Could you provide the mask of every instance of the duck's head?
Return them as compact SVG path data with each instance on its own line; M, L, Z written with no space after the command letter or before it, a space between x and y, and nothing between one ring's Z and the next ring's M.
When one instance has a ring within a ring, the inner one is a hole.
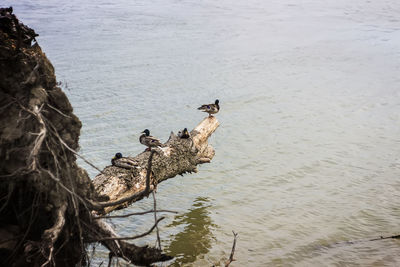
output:
M189 133L187 129L188 128L184 128L183 133L184 135L189 134Z
M118 152L119 153L116 153L113 159L118 159L122 158L122 154Z
M219 100L217 98L215 101L216 106L217 105L219 104Z
M147 129L146 129L141 133L143 133L147 136L149 136L150 135L150 131Z

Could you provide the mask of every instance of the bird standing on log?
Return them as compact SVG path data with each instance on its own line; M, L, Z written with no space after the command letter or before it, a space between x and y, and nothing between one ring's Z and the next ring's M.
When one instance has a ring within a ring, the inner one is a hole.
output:
M219 112L220 108L219 104L219 100L217 99L214 104L205 104L198 108L198 110L209 113L209 117L212 117L212 114L215 114Z
M139 139L140 143L148 147L147 151L151 151L152 146L153 147L162 146L162 143L156 138L152 136L150 136L150 131L147 129L145 129L142 133L142 134Z

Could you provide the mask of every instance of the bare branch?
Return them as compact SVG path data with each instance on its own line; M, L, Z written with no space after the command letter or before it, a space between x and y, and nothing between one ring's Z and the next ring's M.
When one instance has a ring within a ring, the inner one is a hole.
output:
M388 236L384 237L382 236L378 238L371 239L368 241L374 241L386 239L400 239L400 235L394 235L392 236Z
M71 116L65 114L61 111L48 103L47 102L47 106L59 113L61 115L68 118L71 118Z
M143 237L149 234L156 228L158 224L161 220L165 219L165 217L160 217L156 222L149 230L142 234L130 237L113 237L101 238L95 241L101 241L118 240L131 240Z
M153 156L155 152L155 150L152 150L149 157L148 162L148 164L146 176L146 187L144 191L144 195L148 195L150 191L150 178L152 170L151 171L152 166L152 162Z
M230 256L228 260L225 265L225 267L228 267L229 266L231 262L235 261L235 259L233 258L235 250L236 242L238 234L233 231L232 230L234 237L234 239L232 248Z
M87 209L86 203L87 205L89 201L89 205L92 205L90 200L86 201L83 199L78 195L74 192L72 191L61 182L59 178L55 177L49 170L44 169L40 169L40 171L43 171L47 173L51 179L55 181L62 188L75 197L82 202L85 206Z
M149 213L153 213L154 212L153 208L152 210L150 210L142 212L129 213L124 215L105 216L99 216L92 219L105 219L120 218L124 218L137 215L144 215ZM177 214L178 212L177 211L165 210L157 210L157 212L164 212L173 213Z
M77 156L79 157L85 162L89 165L96 169L97 170L102 173L102 171L97 167L85 158L78 153L73 149L68 146L58 134L56 134L60 142L69 150Z
M154 219L156 223L157 221L157 211L156 200L155 193L156 192L152 191L154 207ZM158 245L158 247L161 251L161 241L160 239L158 226L156 226L157 239Z

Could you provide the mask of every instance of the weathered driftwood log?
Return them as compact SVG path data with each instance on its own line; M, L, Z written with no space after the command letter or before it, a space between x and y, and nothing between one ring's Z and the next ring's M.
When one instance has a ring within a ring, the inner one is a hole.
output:
M208 139L220 124L215 117L207 117L196 126L191 132L191 137L188 139L181 139L172 132L169 139L162 148L156 148L156 152L152 161L151 176L151 183L150 192L153 190L155 185L167 179L174 177L179 174L181 175L187 172L197 172L197 165L210 162L215 153L213 148L208 143ZM128 158L136 164L131 169L127 169L114 166L107 166L102 173L96 176L93 181L96 190L99 195L108 196L111 202L126 199L136 194L138 197L116 205L104 208L106 213L116 209L124 208L131 203L143 198L144 194L138 194L146 189L146 177L149 157L151 153L148 150L134 157Z

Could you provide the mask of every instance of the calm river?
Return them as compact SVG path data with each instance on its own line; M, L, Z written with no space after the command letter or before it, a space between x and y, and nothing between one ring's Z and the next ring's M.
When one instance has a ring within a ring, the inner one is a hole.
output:
M232 229L239 234L233 266L400 266L400 241L391 239L374 241L368 239L400 233L400 0L369 1L365 0L234 0L132 0L62 1L28 0L18 1L4 0L2 6L13 5L16 16L39 33L39 43L55 67L57 76L83 125L80 141L81 154L102 168L110 164L111 157L117 152L134 156L145 149L138 141L139 133L146 128L165 142L171 130L176 131L185 127L192 129L205 115L195 109L200 105L219 99L222 108L217 117L222 124L209 141L217 149L213 163L199 166L199 173L171 179L159 185L157 194L159 207L178 211L179 215L169 214L160 226L163 249L177 258L164 266L209 266L222 263L229 255L233 239ZM116 230L123 235L130 236L146 231L154 223L151 215L113 220ZM115 214L151 209L153 200L149 198ZM107 253L97 246L92 265L107 264ZM152 235L135 243L154 245L157 237ZM93 178L98 172L81 161Z

